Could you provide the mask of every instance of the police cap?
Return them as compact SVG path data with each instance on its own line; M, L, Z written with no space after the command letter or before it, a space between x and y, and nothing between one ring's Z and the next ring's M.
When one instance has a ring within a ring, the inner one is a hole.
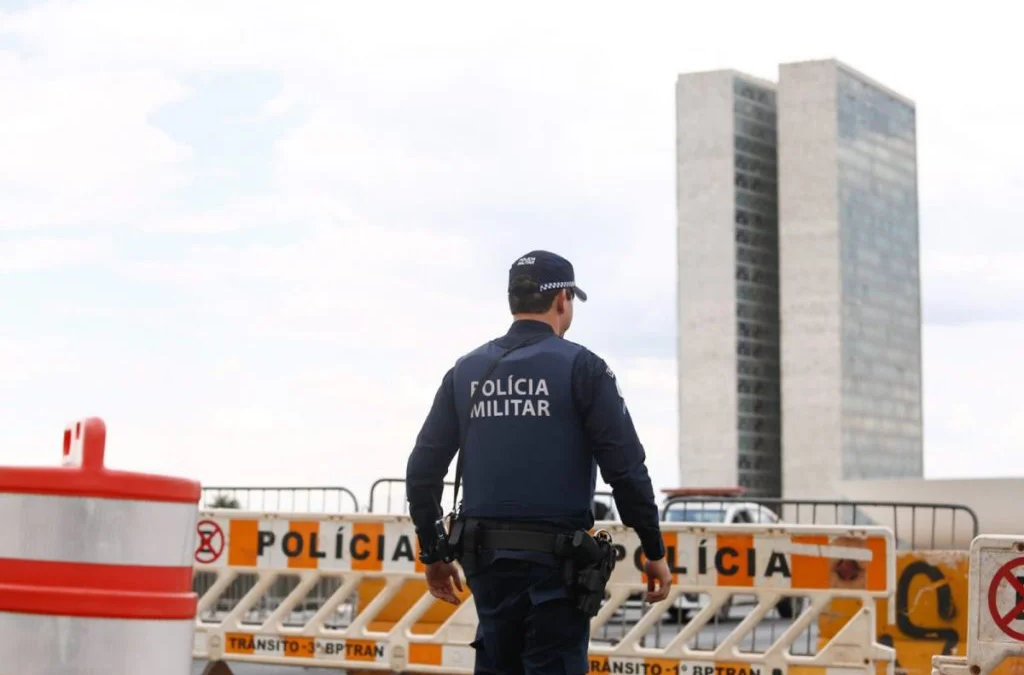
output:
M575 296L585 303L587 299L587 294L575 284L573 265L566 259L556 254L541 250L534 250L520 257L511 265L509 272L509 289L511 293L513 281L518 277L524 276L537 283L540 292L564 288L573 288Z

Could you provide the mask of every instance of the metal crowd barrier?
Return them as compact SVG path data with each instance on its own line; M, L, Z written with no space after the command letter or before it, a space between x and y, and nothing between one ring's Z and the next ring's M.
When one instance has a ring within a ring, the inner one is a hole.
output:
M243 486L208 486L203 489L201 508L229 508L247 511L301 512L320 513L361 513L359 500L351 489L340 486L319 487ZM371 487L367 509L369 513L397 514L408 515L404 479L394 478L383 478L375 481ZM596 519L616 519L612 492L597 491L595 495L594 506ZM450 504L453 482L444 482L445 495L442 500L444 507Z
M667 520L672 510L720 509L722 505L753 503L759 504L773 511L784 524L879 525L892 528L898 549L920 550L955 549L965 550L972 539L978 535L978 517L970 507L960 504L884 501L867 501L724 497L700 497L683 496L666 499L662 509L662 518Z
M646 586L639 543L633 531L616 522L599 523L613 535L618 558L606 601L591 625L590 672L692 675L893 675L895 652L877 639L878 600L891 598L895 585L895 542L888 528L799 525L704 525L665 523L664 534L675 583L670 598L650 606L638 598ZM434 600L427 592L412 524L406 516L363 514L338 516L301 513L273 514L218 510L201 513L194 580L199 599L194 658L221 669L235 662L402 672L472 673L476 617L471 595L457 608ZM687 624L673 628L666 612L688 594L703 596ZM753 599L751 610L734 624L720 621L720 609L740 593ZM777 619L778 607L786 598L798 602L799 614L785 627ZM889 621L895 621L893 604L889 603Z
M405 480L400 478L379 478L371 485L368 506L368 513L389 513L408 514L408 505L406 498ZM446 508L451 504L451 491L454 486L454 481L445 481L443 487L442 505Z
M359 502L355 494L348 488L339 486L325 487L290 487L208 486L203 488L202 508L230 508L248 511L268 511L326 513L360 513Z

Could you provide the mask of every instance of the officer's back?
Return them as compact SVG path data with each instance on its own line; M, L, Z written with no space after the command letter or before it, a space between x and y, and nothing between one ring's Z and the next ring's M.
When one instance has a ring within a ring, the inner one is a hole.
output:
M571 529L591 527L591 506L597 473L584 428L579 422L572 387L572 371L581 347L556 336L551 326L539 320L517 320L506 335L461 358L454 367L454 391L476 393L472 409L469 396L456 396L455 407L465 439L463 512L466 517L520 521L556 521ZM530 339L540 340L509 353L485 380L480 381L492 361L508 348Z
M472 591L480 621L476 643L478 672L588 672L589 614L581 608L580 590L573 585L574 568L562 550L567 536L593 527L592 507L598 467L611 487L623 522L637 531L649 561L647 573L661 583L651 600L663 598L671 579L665 561L653 489L644 462L645 457L612 371L597 355L563 338L572 321L574 301L588 298L576 285L572 265L562 257L543 251L534 251L516 260L509 272L509 306L515 320L506 334L463 355L445 376L408 462L407 481L410 511L416 526L429 585L434 596L458 603L451 584L460 585L457 570L440 558L436 525L442 481L457 450L462 447L456 470L456 491L461 477L466 482L461 511L451 534L461 545L460 561Z

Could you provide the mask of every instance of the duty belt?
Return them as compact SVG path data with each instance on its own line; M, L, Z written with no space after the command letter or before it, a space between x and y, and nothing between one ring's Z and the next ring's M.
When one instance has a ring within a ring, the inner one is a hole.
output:
M576 557L577 549L591 536L583 530L570 531L546 525L467 519L466 525L467 541L475 549L532 551L551 554L561 557Z
M564 554L572 542L572 535L564 533L556 533L522 529L492 529L483 527L476 532L476 545L482 549L499 549L533 551L558 555Z

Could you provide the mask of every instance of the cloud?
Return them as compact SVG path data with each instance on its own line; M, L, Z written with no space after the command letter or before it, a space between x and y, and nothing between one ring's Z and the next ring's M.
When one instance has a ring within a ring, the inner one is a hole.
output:
M78 365L67 353L69 338L54 338L34 341L20 340L0 335L0 371L3 385L0 389L0 400L11 406L18 404L17 395L18 390L34 382L45 380L53 381L63 376L76 376L79 370Z
M43 270L80 265L89 265L109 261L114 258L113 242L107 237L75 238L42 237L0 238L0 275Z
M923 260L923 276L929 281L923 292L924 308L924 319L928 324L937 326L971 323L1024 323L1024 250L1015 250L984 253L962 252L934 253Z
M1011 477L1022 474L1021 449L1024 436L1024 420L1019 413L1019 401L1015 393L1024 377L1024 361L1017 357L1024 340L1024 322L990 321L959 325L927 326L924 337L925 370L923 379L925 390L925 475L932 478Z
M0 110L0 145L4 150L4 160L0 165L0 186L6 203L0 219L0 231L73 226L80 229L90 225L130 222L141 214L146 201L177 186L180 179L174 166L188 157L188 151L145 122L147 112L185 95L185 90L171 78L143 72L104 73L52 71L36 60L0 50L0 78L9 94Z
M336 349L389 349L404 352L423 348L424 334L438 316L448 317L451 332L426 338L441 343L458 334L478 330L480 316L466 310L460 294L476 250L468 237L433 233L420 229L385 228L359 221L336 221L327 210L319 214L309 213L309 221L320 224L293 230L287 242L192 247L178 258L123 261L117 265L118 274L128 283L154 283L189 297L196 327L223 326L232 333L254 335L269 339L328 341ZM411 341L410 334L421 336Z

